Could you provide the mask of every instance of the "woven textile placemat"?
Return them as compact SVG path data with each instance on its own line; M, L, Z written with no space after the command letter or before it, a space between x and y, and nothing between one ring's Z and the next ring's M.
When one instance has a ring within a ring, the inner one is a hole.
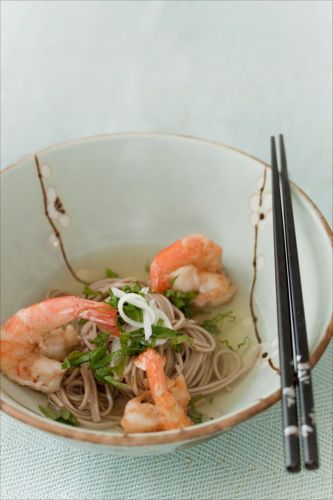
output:
M329 500L333 498L332 477L332 372L333 346L332 341L326 352L314 370L314 385L318 427L321 465L319 470L302 472L294 475L287 474L283 467L283 449L281 429L281 411L279 403L261 414L204 444L171 454L156 457L122 458L79 449L53 437L24 425L5 415L2 416L1 435L1 500L72 500L177 499L221 499L236 500L240 499L285 500Z

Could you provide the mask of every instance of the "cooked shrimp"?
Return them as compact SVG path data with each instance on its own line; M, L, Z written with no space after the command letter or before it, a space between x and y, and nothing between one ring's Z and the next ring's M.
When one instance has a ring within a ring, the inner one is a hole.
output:
M221 271L222 266L221 262L222 248L210 240L203 236L198 234L193 234L178 240L161 251L155 256L150 268L150 277L152 289L157 292L162 292L170 287L170 274L177 269L190 264L194 265L198 269L213 272Z
M134 362L137 367L146 371L150 392L157 409L159 418L159 430L165 430L178 428L182 428L186 426L192 425L191 419L187 416L185 408L177 400L174 393L168 389L168 381L164 371L165 358L154 349L149 348L137 357ZM183 402L184 398L182 394Z
M21 310L8 319L1 327L0 334L0 350L1 370L11 379L21 384L43 392L53 392L58 390L64 373L60 363L71 349L78 343L77 335L73 327L69 326L64 330L60 327L78 318L88 319L94 321L105 329L112 330L114 335L119 335L116 326L116 311L103 302L97 302L72 296L64 296L46 300Z
M212 306L218 306L230 300L236 291L236 287L232 284L226 275L222 272L216 273L198 270L195 266L189 265L178 269L169 275L174 281L172 287L173 289L185 292L193 291L197 291L198 295L193 302L197 307Z
M138 432L155 432L160 430L160 425L159 414L157 408L154 404L147 402L142 402L149 397L151 393L147 392L130 400L126 405L123 416L121 420L121 424L124 430L129 433Z
M121 424L125 431L129 433L136 432L154 432L162 430L161 426L159 413L156 405L150 402L151 398L150 392L148 391L143 394L130 400L126 405L122 419ZM174 396L176 400L186 412L191 397L187 388L184 377L182 375L174 379L167 379L168 388Z
M186 413L189 402L191 398L184 378L182 375L174 379L169 379L165 376L163 368L165 363L164 359L156 350L149 349L135 359L135 365L147 371L148 381L150 390L141 395L130 400L125 407L124 413L121 424L125 431L129 433L134 432L153 432L192 425L192 421L187 417ZM142 402L149 399L153 400L155 404L148 402Z
M222 248L212 241L201 235L191 235L177 241L164 249L156 255L150 268L150 274L151 286L154 291L163 292L172 285L172 289L186 292L195 291L199 293L193 303L199 307L208 306L216 306L228 301L234 294L236 290L227 277L223 272L221 259L222 253Z
M176 379L168 379L168 387L169 389L175 397L178 403L186 410L191 399L191 397L185 381L185 379L183 375L179 375Z

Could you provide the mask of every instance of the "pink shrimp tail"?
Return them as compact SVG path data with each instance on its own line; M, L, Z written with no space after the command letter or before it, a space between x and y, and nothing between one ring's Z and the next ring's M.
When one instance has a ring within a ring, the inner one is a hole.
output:
M167 379L164 372L165 361L166 363L165 357L159 353L154 349L150 348L145 351L135 358L134 362L137 367L147 372L147 375L150 389L155 396L160 393L164 392L168 389L167 384Z
M158 366L163 368L165 365L165 361L166 363L165 357L160 354L155 350L151 348L150 348L143 352L135 358L134 362L137 367L145 371L152 368L153 367Z
M103 302L98 302L85 299L80 299L79 306L79 317L86 320L95 321L99 325L101 329L112 332L114 336L119 336L119 332L117 326L117 311L113 308L107 304Z

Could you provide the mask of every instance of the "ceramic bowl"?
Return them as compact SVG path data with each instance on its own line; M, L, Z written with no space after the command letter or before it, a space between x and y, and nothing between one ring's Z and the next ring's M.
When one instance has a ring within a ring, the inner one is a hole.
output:
M116 454L135 455L164 453L206 440L266 409L280 398L279 388L277 330L272 227L270 168L264 162L229 147L191 137L150 133L136 133L101 136L80 140L43 150L2 171L1 249L2 261L2 321L20 308L42 299L47 289L65 287L68 292L79 293L83 286L74 280L66 267L55 229L59 232L67 258L75 273L83 279L94 279L106 264L124 274L143 275L145 265L155 250L185 235L196 232L203 233L224 247L224 264L239 290L232 306L237 320L226 327L225 335L236 345L240 338L249 337L249 345L244 351L244 357L260 342L262 350L255 367L233 385L230 391L222 391L205 409L207 422L184 429L157 433L125 435L121 432L70 427L43 417L37 407L46 399L43 395L19 386L2 377L2 407L5 412L27 424L77 444L94 446ZM292 189L309 342L313 364L317 362L328 343L332 332L331 313L332 296L331 269L332 234L320 211L303 191L293 184ZM48 209L49 221L44 212L44 200ZM35 159L39 164L39 178Z

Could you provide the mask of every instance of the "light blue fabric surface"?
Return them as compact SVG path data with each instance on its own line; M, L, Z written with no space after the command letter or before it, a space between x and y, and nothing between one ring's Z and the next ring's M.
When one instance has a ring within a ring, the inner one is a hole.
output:
M268 136L283 131L286 139L291 177L302 186L331 220L332 86L332 2L323 1L261 1L131 2L101 1L26 1L3 2L2 29L2 162L4 166L31 152L66 140L99 133L135 130L177 131L203 137L234 146L269 161ZM319 437L321 465L318 471L289 475L284 472L280 404L205 444L166 456L141 458L119 458L81 450L26 426L4 415L1 421L1 500L125 500L130 499L327 500L332 500L332 362L333 348L332 344L314 371L314 381Z
M279 403L262 414L236 427L210 442L173 454L155 457L119 458L81 450L15 421L7 416L2 416L1 456L2 460L1 483L1 500L73 500L182 499L275 500L329 500L333 498L332 485L332 369L333 347L332 343L314 371L314 379L321 464L318 471L306 471L293 475L284 472L281 426L281 412Z

